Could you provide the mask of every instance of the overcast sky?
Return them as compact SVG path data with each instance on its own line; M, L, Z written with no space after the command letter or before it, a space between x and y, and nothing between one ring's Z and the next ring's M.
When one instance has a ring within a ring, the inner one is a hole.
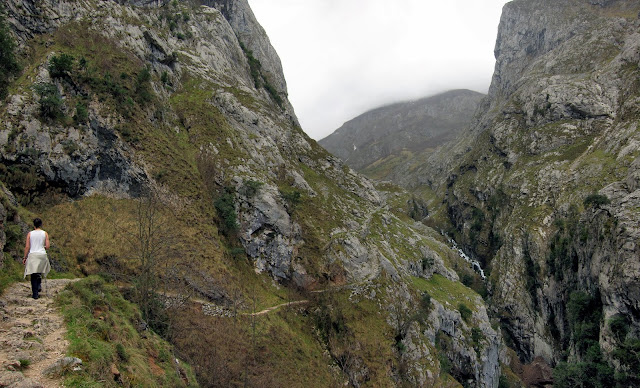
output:
M251 7L281 59L291 101L303 128L308 135L317 140L328 136L345 122L369 110L389 103L419 98L452 89L464 88L487 93L495 62L493 52L502 7L508 0L249 0Z

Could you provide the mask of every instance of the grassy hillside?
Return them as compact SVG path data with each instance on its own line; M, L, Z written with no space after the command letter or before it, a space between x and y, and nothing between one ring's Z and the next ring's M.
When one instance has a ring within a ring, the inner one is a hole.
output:
M67 386L88 387L133 387L137 386L152 387L198 387L195 375L189 365L176 359L174 348L146 327L139 309L122 297L116 288L98 277L94 276L70 284L58 297L57 302L67 325L69 343L68 354L83 361L82 372L70 371L62 371Z

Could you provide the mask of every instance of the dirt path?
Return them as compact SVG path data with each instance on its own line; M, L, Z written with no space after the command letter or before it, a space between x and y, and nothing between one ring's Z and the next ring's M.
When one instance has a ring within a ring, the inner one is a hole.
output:
M246 313L243 315L254 316L258 316L266 314L271 312L282 307L286 307L303 304L310 302L307 300L297 300L299 301L295 301L284 303L271 307L268 308L258 312L252 313Z
M39 387L55 388L64 387L61 379L47 377L42 373L46 368L65 357L68 342L64 339L66 331L62 317L54 306L54 298L71 280L63 279L43 281L43 291L40 298L36 300L31 298L31 290L29 281L12 284L0 298L0 386Z

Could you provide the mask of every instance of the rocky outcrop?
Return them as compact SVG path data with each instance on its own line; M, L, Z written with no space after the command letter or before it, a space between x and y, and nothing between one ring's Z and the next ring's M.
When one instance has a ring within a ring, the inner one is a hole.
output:
M467 382L478 381L480 386L489 387L497 387L500 370L498 353L501 346L501 339L499 335L490 325L486 310L481 306L472 319L478 319L472 323L462 319L459 311L448 308L436 302L432 319L436 319L439 323L435 331L429 333L444 350L452 364L452 374L460 382ZM473 343L474 347L468 348L468 343ZM478 303L479 307L483 303Z
M42 170L43 180L54 186L62 187L70 195L75 197L96 192L119 196L139 196L145 181L149 179L143 168L132 161L132 150L120 139L115 135L112 124L107 122L105 118L96 115L89 124L79 127L53 128L34 117L38 107L37 101L28 101L19 96L14 96L7 107L11 119L5 122L5 128L0 131L0 146L5 151L0 151L4 165L8 168L24 170L36 165Z
M262 27L256 19L251 9L247 0L201 0L202 4L214 7L219 10L225 17L240 41L247 47L260 62L269 83L275 87L278 93L285 97L288 95L286 82L282 68L281 62L277 53L271 44L267 35ZM287 112L297 122L293 108L288 103Z

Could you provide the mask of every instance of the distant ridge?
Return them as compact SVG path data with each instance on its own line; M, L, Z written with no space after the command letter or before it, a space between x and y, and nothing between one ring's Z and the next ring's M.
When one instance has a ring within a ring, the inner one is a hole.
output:
M433 149L455 138L461 130L468 126L479 103L485 95L474 91L462 89L448 91L444 93L407 102L396 103L371 110L345 123L333 133L318 142L326 149L343 160L352 168L361 171L391 156L399 156L402 152L419 153Z

